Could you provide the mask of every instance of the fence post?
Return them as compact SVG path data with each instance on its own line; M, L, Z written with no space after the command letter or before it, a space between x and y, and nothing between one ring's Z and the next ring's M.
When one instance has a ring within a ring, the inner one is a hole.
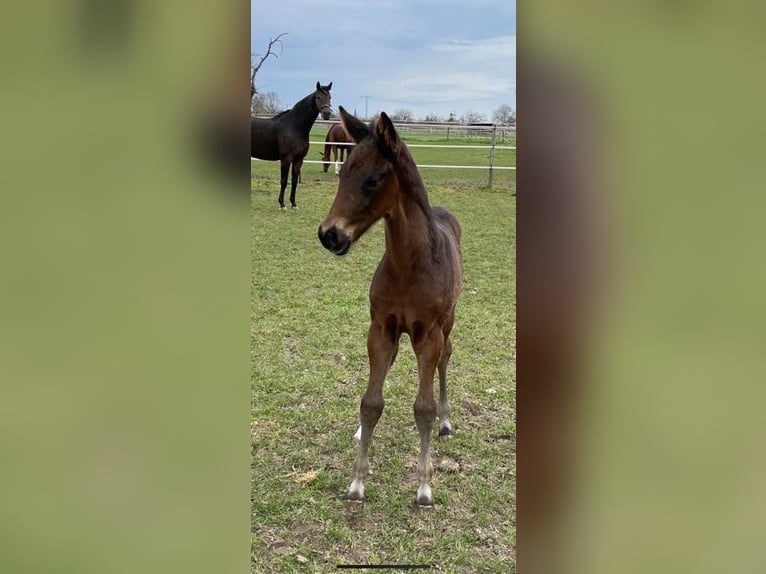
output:
M493 174L494 158L496 142L496 136L497 126L493 125L491 141L491 145L489 163L488 187L491 188L492 186Z

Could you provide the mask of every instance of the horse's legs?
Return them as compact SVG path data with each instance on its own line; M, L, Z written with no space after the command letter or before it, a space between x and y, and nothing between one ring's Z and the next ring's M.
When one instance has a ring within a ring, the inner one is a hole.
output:
M438 364L439 386L439 398L437 408L437 413L440 422L439 427L439 437L444 438L449 438L453 433L450 421L451 411L447 396L447 385L446 376L447 366L452 353L452 346L449 337L454 321L454 311L443 327L444 339L444 345L441 357Z
M323 172L327 172L329 167L330 159L330 153L331 147L329 143L325 143L324 151L322 154L323 168Z
M389 364L386 370L386 373L393 364L396 358L398 351L399 345L398 347L398 342L395 342L394 350L389 361ZM360 424L356 432L353 437L357 441L361 441L362 425Z
M345 159L347 159L349 154L350 154L351 148L347 146L341 146L340 149L340 164L336 173L336 175L339 175L342 168L343 162L344 164Z
M360 501L364 499L364 482L369 470L368 450L372 433L384 409L383 384L387 373L397 353L398 343L383 326L373 322L368 332L367 343L370 367L370 375L367 389L361 400L360 409L361 430L359 447L353 468L354 477L347 494L346 499Z
M415 503L419 506L432 506L433 502L430 484L433 473L433 467L431 459L431 435L437 412L437 405L433 395L433 383L434 375L444 347L444 335L440 326L436 326L417 340L413 340L413 347L417 356L419 380L418 392L414 405L414 414L420 437L420 454L417 468L418 486Z
M439 385L439 398L437 406L437 413L439 420L439 438L449 438L453 433L450 421L451 411L447 396L446 372L448 363L452 352L452 347L450 339L445 339L443 352L438 365Z
M303 161L303 159L294 159L292 166L291 191L290 196L290 200L292 208L297 208L296 201L296 191L298 182L300 178L300 172Z
M342 159L343 147L341 146L333 146L334 167L335 175L338 176L340 170L339 168L338 157L339 153Z
M281 166L280 192L278 202L279 200L280 209L285 209L284 200L284 195L287 184L289 170L290 168L290 160L282 160Z

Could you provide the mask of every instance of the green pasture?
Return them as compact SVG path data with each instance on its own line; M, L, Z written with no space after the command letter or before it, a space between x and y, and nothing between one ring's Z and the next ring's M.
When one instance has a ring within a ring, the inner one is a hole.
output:
M406 335L384 390L386 408L373 436L370 454L372 472L366 484L366 500L362 505L344 501L357 444L351 438L357 427L359 402L367 381L366 334L369 320L368 292L371 276L384 250L382 224L378 223L342 258L323 250L317 238L317 227L325 217L337 189L337 178L317 165L305 166L297 197L298 210L278 211L278 163L255 163L251 185L252 223L251 311L252 395L252 557L252 573L337 572L336 564L433 564L438 572L515 572L515 185L512 181L486 190L479 178L463 179L452 172L426 179L431 203L449 208L462 223L465 278L452 337L454 350L448 375L455 436L447 441L434 440L433 510L414 509L418 439L412 411L417 385L415 358Z
M410 148L417 165L453 165L480 166L487 169L450 169L422 168L420 172L426 184L434 183L461 187L467 185L488 185L490 149L481 149ZM491 141L489 134L480 136L462 137L448 136L442 131L431 133L412 130L400 129L401 138L408 144L462 145L490 145ZM323 173L321 164L304 164L301 177L323 181L333 181L335 177L332 165L327 173ZM252 161L252 173L279 181L279 167L277 163ZM512 167L516 165L516 150L495 149L494 166ZM493 184L500 187L515 186L516 170L493 170ZM323 125L315 125L309 141L324 142L328 127ZM324 145L312 145L305 160L320 160ZM496 146L511 147L516 146L515 137L507 136L504 143L498 135Z

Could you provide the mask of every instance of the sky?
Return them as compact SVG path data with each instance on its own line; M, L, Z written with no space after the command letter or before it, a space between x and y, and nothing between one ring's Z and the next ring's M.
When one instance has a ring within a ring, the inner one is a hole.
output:
M259 92L276 92L283 107L288 108L314 90L317 81L324 85L332 81L332 105L335 110L341 105L360 116L371 116L380 111L410 110L417 120L434 113L446 119L453 112L458 118L469 112L482 114L489 122L495 110L504 103L516 110L516 1L510 0L251 0L251 54L264 55L269 39L285 32L278 60L270 56L259 72L256 81Z

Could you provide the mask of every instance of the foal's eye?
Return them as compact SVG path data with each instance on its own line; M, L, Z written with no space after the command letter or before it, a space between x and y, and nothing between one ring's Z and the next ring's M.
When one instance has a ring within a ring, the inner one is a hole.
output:
M380 177L376 175L372 175L367 178L364 183L365 190L374 190L377 186L380 180Z

